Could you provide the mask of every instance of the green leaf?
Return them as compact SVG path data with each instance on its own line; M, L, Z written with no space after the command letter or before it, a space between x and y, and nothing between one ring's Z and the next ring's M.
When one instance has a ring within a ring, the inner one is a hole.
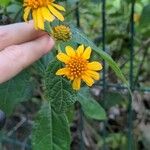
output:
M38 73L42 78L45 74L45 72L48 65L51 60L53 60L54 57L52 52L50 53L48 53L48 54L44 56L39 60L35 63L34 63L33 67L35 70L37 75Z
M128 107L128 101L126 97L125 96L125 95L115 92L106 91L105 96L105 100L101 102L102 106L106 107L105 108L105 109L109 109L114 106L118 105L123 107L126 108Z
M110 135L109 133L105 139L105 143L104 140L100 140L98 143L99 146L104 146L102 145L107 144L107 146L109 146L113 149L118 149L125 150L129 149L127 147L127 140L128 140L125 134L121 133L110 133Z
M116 74L128 87L129 89L128 83L121 71L116 62L112 59L110 55L109 55L105 52L101 50L90 40L85 36L87 35L84 35L81 31L76 28L72 26L71 25L72 35L73 40L80 44L84 44L85 46L89 46L98 54L99 54L100 57L105 60L108 64L113 70ZM129 90L130 92L130 89Z
M106 113L105 111L98 102L91 97L88 90L83 90L85 91L80 91L78 94L78 100L80 103L86 116L87 116L93 119L100 120L105 120L106 118Z
M70 144L71 140L67 117L66 116L65 114L56 114L51 108L50 102L44 102L44 103L41 108L41 109L37 115L37 116L34 127L33 126L32 139L33 150L70 150Z
M5 7L9 4L10 0L1 0L0 2L0 6L1 6Z
M140 27L148 27L150 23L149 15L150 13L150 4L148 5L146 5L143 9L143 10L140 21Z
M11 4L7 6L6 11L9 15L10 19L12 19L14 23L15 22L19 22L23 15L23 13L22 4L18 2L13 2L15 3L11 3Z
M55 60L51 62L50 63L46 71L45 84L45 91L46 97L51 103L52 107L56 112L60 113L65 111L75 102L76 98L75 92L73 90L70 83L66 78L59 76L56 75L56 71L61 68L61 63Z
M52 29L51 30L50 22L46 21L44 24L45 30L46 32L51 33Z
M66 113L66 115L68 119L69 123L72 123L74 119L75 113L75 109L73 104L72 108L71 106Z
M11 80L5 83L0 85L0 108L8 115L10 115L15 107L18 103L29 99L32 95L33 88L33 84L30 80L30 74L29 76L28 72L25 71L23 72Z
M76 2L79 2L79 0L67 0L67 2L71 7L73 5L74 6Z

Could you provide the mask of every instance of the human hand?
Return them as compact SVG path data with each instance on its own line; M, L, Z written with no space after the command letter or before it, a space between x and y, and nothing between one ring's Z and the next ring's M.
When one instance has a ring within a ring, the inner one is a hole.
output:
M0 84L8 80L13 77L17 74L22 70L31 64L50 51L54 45L54 43L53 39L44 32L35 30L33 24L32 20L31 22L27 23L21 23L11 24L13 25L0 26Z

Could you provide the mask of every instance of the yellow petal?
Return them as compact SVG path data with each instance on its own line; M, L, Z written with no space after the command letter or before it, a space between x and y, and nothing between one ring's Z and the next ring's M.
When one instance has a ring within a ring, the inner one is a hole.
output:
M68 79L73 80L74 80L74 76L73 76L69 74L67 75Z
M73 48L70 46L66 46L66 48L65 49L68 56L73 57L75 56L75 52Z
M94 81L91 77L84 74L83 76L82 74L82 78L85 83L89 86L92 86L94 83Z
M24 2L23 7L26 7L27 6L27 2Z
M57 56L57 59L65 63L67 63L70 59L70 57L63 53L59 53Z
M81 56L83 53L84 49L84 45L80 45L77 49L77 50L76 52L78 56Z
M84 52L82 56L84 59L89 59L92 51L90 47L87 47Z
M94 70L101 70L102 68L102 67L101 63L94 61L90 63L88 63L87 67L89 68L87 69Z
M89 70L85 72L87 73L86 74L90 76L95 80L99 80L100 78L100 74L95 71Z
M68 75L69 71L67 68L63 68L59 69L56 73L56 75Z
M52 14L58 18L59 20L64 21L64 18L62 14L52 6L50 5L48 5L48 7Z
M38 8L37 11L37 23L38 21L37 25L38 23L38 28L42 29L43 31L44 29L44 21L43 17L41 13L41 8Z
M24 13L23 17L25 21L25 23L28 19L29 14L31 9L31 7L27 7L24 9Z
M55 18L50 12L48 9L49 8L44 7L40 8L42 9L42 14L44 19L48 21L51 21L52 22Z
M79 90L80 88L81 83L81 79L79 78L75 78L73 82L72 86L74 90Z
M34 22L34 25L35 29L39 29L38 28L37 15L37 10L33 10L32 13L33 18Z
M65 8L63 6L56 4L52 3L51 5L52 5L59 10L64 11L65 11Z

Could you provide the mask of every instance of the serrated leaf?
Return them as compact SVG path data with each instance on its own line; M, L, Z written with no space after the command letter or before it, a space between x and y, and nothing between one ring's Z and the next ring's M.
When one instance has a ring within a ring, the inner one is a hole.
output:
M119 77L129 88L127 81L121 71L116 62L112 59L110 55L109 55L105 52L99 49L92 41L88 39L86 35L85 36L83 32L78 29L72 26L71 25L72 36L73 40L80 44L84 44L85 46L89 46L103 59L104 59L113 70L116 74L118 78ZM130 89L129 90L130 92Z
M100 120L105 120L106 118L106 113L105 111L98 102L91 97L88 90L86 89L85 88L83 92L83 90L78 93L78 101L79 101L86 116L87 116L93 119Z
M36 71L38 75L39 74L42 78L44 76L47 66L51 60L53 60L54 57L52 52L50 53L48 53L48 54L44 56L39 60L35 63L34 63L33 67Z
M56 114L51 108L50 102L44 102L44 103L41 108L41 109L37 115L37 116L34 127L33 126L32 139L33 150L70 150L70 133L67 119L65 114Z
M9 81L5 83L0 85L0 108L8 115L10 115L13 110L18 103L29 99L32 95L33 87L33 83L28 79L30 79L30 75L26 72L25 71L23 72L14 78Z
M56 71L61 68L61 63L55 60L51 62L50 63L46 71L45 84L45 91L46 97L51 103L52 107L56 112L60 113L66 111L68 107L69 107L73 104L74 104L76 96L71 86L70 82L66 78L59 76L56 75Z

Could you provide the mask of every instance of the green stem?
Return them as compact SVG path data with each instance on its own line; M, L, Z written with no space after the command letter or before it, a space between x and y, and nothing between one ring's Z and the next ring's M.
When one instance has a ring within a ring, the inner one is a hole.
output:
M62 52L60 45L60 43L58 43L56 44L58 53Z

